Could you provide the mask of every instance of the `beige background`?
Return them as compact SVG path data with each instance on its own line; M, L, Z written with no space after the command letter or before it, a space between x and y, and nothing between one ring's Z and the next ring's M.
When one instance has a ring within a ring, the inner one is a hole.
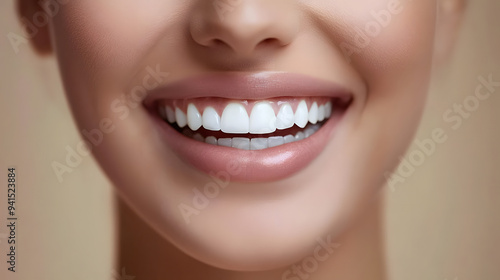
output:
M482 102L478 110L456 131L443 121L442 114L455 103L461 103L465 97L474 93L478 76L493 74L496 80L500 80L500 0L475 0L470 3L460 41L449 69L436 76L424 120L417 137L421 139L427 138L435 127L444 129L449 137L404 183L383 190L387 200L387 250L391 280L496 280L500 278L500 87L491 98ZM91 158L84 158L83 163L72 173L66 176L63 183L59 183L51 168L52 161L64 161L66 145L74 147L79 139L68 111L53 58L38 59L26 44L16 55L5 36L10 32L21 33L14 14L13 1L0 1L0 90L2 98L0 104L0 162L1 174L6 174L7 166L16 166L18 171L18 271L15 275L6 271L5 254L7 246L5 237L6 195L5 184L1 183L0 219L1 279L41 279L62 280L113 279L112 256L114 245L112 191L108 183Z

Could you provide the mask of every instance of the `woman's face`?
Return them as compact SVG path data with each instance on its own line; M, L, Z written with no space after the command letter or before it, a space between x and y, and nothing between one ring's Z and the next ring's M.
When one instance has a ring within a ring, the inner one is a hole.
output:
M245 270L269 269L290 264L310 253L318 238L329 235L335 240L354 216L383 186L386 173L393 169L409 144L419 121L425 101L434 47L437 1L383 0L280 0L149 1L116 0L51 1L60 8L50 24L53 48L58 58L67 96L80 131L122 198L145 220L161 234L184 252L206 263L226 269Z

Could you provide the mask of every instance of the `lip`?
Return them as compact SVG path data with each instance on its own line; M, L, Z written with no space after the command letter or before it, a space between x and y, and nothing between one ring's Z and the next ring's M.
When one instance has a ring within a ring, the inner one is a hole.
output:
M352 93L345 88L333 82L317 79L303 75L294 73L278 72L261 72L257 73L246 74L236 73L216 73L180 80L164 87L159 87L149 92L144 102L148 106L158 99L189 99L205 97L216 97L232 99L240 99L253 100L268 99L278 97L291 96L301 97L324 96L334 97L347 102L352 98Z
M201 171L212 175L224 171L228 172L228 163L233 162L237 158L237 167L241 172L231 174L230 181L247 182L266 182L279 180L289 177L307 167L319 155L335 132L335 128L342 119L349 107L344 110L335 112L327 122L313 135L303 140L263 150L249 151L212 145L196 141L181 134L159 117L154 108L155 103L162 99L188 99L206 97L214 97L251 100L281 97L300 97L325 96L348 102L352 101L353 95L346 89L334 83L309 77L303 75L277 72L264 72L253 74L237 74L233 73L213 74L181 80L173 83L162 88L158 88L149 93L144 102L154 122L167 145L184 161Z

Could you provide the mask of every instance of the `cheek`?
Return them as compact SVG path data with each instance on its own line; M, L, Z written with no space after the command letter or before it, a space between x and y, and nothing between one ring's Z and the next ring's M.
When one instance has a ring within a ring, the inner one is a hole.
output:
M175 19L170 15L180 13L181 7L185 10L187 5L170 1L150 1L148 5L135 1L97 1L83 0L69 3L63 6L58 14L53 20L51 27L53 42L56 52L65 88L74 113L80 126L95 127L98 121L97 116L101 118L109 114L109 105L123 94L129 92L135 85L142 85L143 73L150 66L154 68L158 61L153 63L144 59L154 46L158 45L158 41L172 41L165 37L179 35L170 30L180 30L176 25L183 23L172 23Z
M68 4L64 7L54 20L53 29L54 27L56 38L62 42L56 41L57 46L74 50L75 59L85 62L85 66L92 67L94 71L112 67L120 67L133 65L136 60L155 43L168 24L165 23L173 18L168 15L176 13L179 8L165 1L151 1L150 6L136 1L112 1L80 1Z
M172 15L181 14L183 10L188 9L186 4L178 3L174 1L149 1L148 5L137 1L112 1L78 1L65 5L52 24L54 42L59 56L67 56L59 61L70 61L63 67L72 67L72 65L79 64L75 70L85 78L90 77L98 86L102 81L127 82L137 72L143 59L159 41L178 36L180 32L178 26L183 23Z
M424 105L430 76L433 55L436 17L436 1L390 0L388 1L364 1L363 10L359 9L360 3L348 5L341 12L343 16L344 31L338 45L345 56L363 79L368 89L363 117L380 121L380 125L393 128L392 132L388 131L388 135L392 135L396 131L405 135L410 135L415 130Z
M404 153L416 130L424 108L429 82L433 55L436 9L434 1L402 1L396 10L387 8L390 1L365 1L362 6L358 0L356 4L346 5L338 14L343 14L340 21L345 28L337 33L336 44L366 85L367 91L365 100L358 102L356 107L361 112L355 126L350 132L349 137L352 141L346 149L351 157L365 164L359 169L364 171L362 178L353 176L355 181L351 185L360 186L360 193L364 191L363 186L376 186L373 182L383 181L385 173L392 170ZM352 192L352 189L345 192Z
M396 87L404 85L407 89L417 77L426 80L429 75L433 51L435 24L436 18L434 1L391 0L393 1L381 1L385 4L374 4L365 8L364 12L351 19L347 19L349 28L349 34L344 34L345 41L340 44L340 48L360 74L371 89L372 95L374 89L380 86L389 87ZM390 92L381 92L381 96Z

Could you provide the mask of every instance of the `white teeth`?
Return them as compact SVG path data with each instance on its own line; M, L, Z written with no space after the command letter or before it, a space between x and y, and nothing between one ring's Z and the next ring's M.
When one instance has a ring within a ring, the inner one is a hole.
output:
M261 150L275 147L299 141L309 137L315 133L321 127L318 123L317 125L310 125L303 131L298 132L296 135L278 136L263 138L252 138L252 139L244 137L224 138L217 139L215 136L209 136L205 138L199 133L194 133L186 127L183 131L184 135L197 141L217 146L228 147L243 150Z
M311 124L316 124L318 120L318 106L316 102L314 102L309 111L309 122L313 123Z
M202 125L202 119L201 115L194 104L190 104L188 105L187 114L187 120L189 128L194 131L198 130Z
M175 123L176 121L175 113L174 111L171 107L167 106L166 109L166 113L167 121L170 123Z
M286 103L281 106L276 120L276 128L281 130L293 127L295 120L294 113L292 108L290 104Z
M218 141L216 137L212 136L208 136L210 137L206 137L205 142L205 143L214 145L218 145Z
M230 138L220 138L222 139L218 139L218 144L219 146L232 147L232 139Z
M175 113L176 120L179 127L182 128L186 126L187 124L187 118L183 111L178 108L176 108Z
M261 102L254 105L252 112L250 116L249 128L249 132L253 134L264 134L271 133L276 131L276 117L273 108L270 103L266 102Z
M201 142L205 142L205 140L203 136L201 134L197 133L193 136L194 141L195 140Z
M215 131L220 131L221 129L221 121L219 116L215 109L212 107L208 107L204 109L203 118L203 127L208 130Z
M315 130L314 129L309 127L310 128L308 128L304 131L305 135L305 138L309 138L310 136L314 134Z
M295 137L292 135L288 135L284 137L285 144L286 144L290 143L295 142Z
M289 103L285 103L280 106L277 116L271 103L266 101L255 104L249 117L244 105L237 103L231 103L226 106L221 117L213 107L206 107L202 115L195 105L191 103L188 105L186 114L180 109L176 107L174 111L169 105L158 109L159 114L162 119L166 119L169 123L173 123L177 122L178 126L182 128L188 125L191 130L196 131L202 126L206 129L212 131L221 131L226 133L239 134L244 134L248 133L257 134L266 134L275 132L277 129L282 130L290 128L295 124L302 129L309 123L315 124L329 118L332 113L332 103L330 101L323 105L318 106L317 102L313 102L309 110L305 100L301 100L298 105L295 114Z
M266 138L252 138L250 142L250 149L253 150L260 150L268 148L268 139Z
M305 139L305 134L302 132L298 132L295 136L295 140L298 141Z
M325 105L325 118L330 118L332 113L332 105L331 101L328 101Z
M234 148L242 150L261 150L295 142L309 137L319 130L322 121L329 118L332 114L332 101L318 106L318 102L313 102L309 110L305 100L300 100L294 114L292 106L288 103L282 103L276 116L272 102L264 101L255 104L249 117L244 105L236 102L231 103L226 106L221 117L213 107L205 107L202 115L193 103L188 104L186 115L180 108L165 106L158 108L158 112L161 118L171 123L177 123L184 135L197 141L203 142L208 144ZM247 138L243 137L225 138L217 138L213 136L204 137L201 133L194 132L202 127L211 131L221 131L228 134L269 134L279 130L289 129L295 125L303 129L294 135L278 136L263 138Z
M221 128L222 132L227 133L241 134L245 134L249 132L249 117L244 106L240 104L236 103L232 103L227 105L223 112L221 119Z
M243 150L250 150L250 139L248 138L233 138L232 141L232 147L235 148Z
M307 125L308 119L308 110L306 102L304 100L300 102L295 113L294 120L295 118L295 124L301 128L303 128Z
M325 107L324 105L320 105L318 111L318 121L320 122L324 120L325 118Z
M268 147L270 148L279 146L285 144L285 142L284 137L280 136L275 136L277 137L269 137L268 140Z

